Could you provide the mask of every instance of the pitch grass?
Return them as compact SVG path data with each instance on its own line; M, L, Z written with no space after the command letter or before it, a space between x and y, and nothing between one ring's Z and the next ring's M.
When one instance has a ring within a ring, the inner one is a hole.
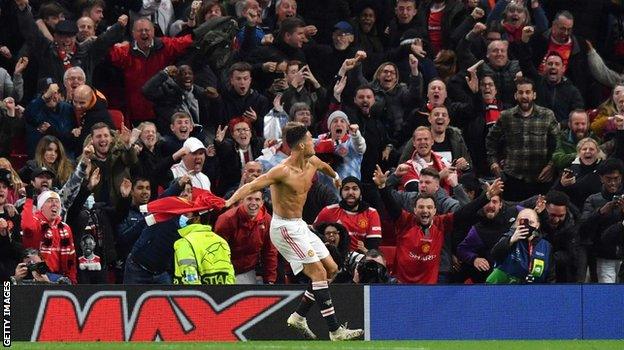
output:
M230 349L263 350L286 350L290 349L299 350L378 350L382 349L409 350L440 350L444 349L479 350L526 350L530 349L551 350L597 350L624 349L624 341L584 341L580 340L542 341L536 341L374 341L366 342L362 341L348 342L308 341L256 341L229 343L105 343L40 343L14 342L11 348L20 349L61 349L90 350L127 349L138 350L147 349L188 350L221 349L226 350Z

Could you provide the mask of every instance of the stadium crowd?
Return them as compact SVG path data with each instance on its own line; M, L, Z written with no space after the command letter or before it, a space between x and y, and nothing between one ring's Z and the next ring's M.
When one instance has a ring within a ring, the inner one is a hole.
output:
M0 0L0 275L17 283L238 284L308 283L305 277L295 276L268 238L273 204L269 190L255 192L228 209L223 204L239 187L261 176L290 155L290 147L282 138L282 129L289 121L303 123L313 135L316 155L339 173L341 187L320 171L308 192L302 217L327 245L340 270L334 283L617 283L623 281L624 228L624 3L620 0L141 0Z

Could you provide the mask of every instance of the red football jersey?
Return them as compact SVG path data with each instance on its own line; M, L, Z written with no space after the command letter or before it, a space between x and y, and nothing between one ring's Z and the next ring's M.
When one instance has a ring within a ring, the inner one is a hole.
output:
M401 215L397 221L397 238L395 268L398 280L402 283L436 284L438 280L438 276L440 260L440 254L443 247L446 232L451 232L453 225L453 213L438 216L434 216L433 223L428 230L428 234L424 233L416 218L413 214L403 210Z
M380 218L376 209L370 208L361 212L350 212L340 208L339 204L334 204L323 208L316 218L315 223L324 222L337 222L344 226L348 230L350 237L350 245L349 249L352 251L356 250L358 241L365 242L366 238L382 238Z

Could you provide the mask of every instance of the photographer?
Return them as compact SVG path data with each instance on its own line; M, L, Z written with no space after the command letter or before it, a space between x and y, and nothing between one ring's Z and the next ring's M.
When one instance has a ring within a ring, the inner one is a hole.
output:
M352 281L356 284L363 284L380 283L393 284L398 283L398 280L390 275L387 269L385 258L381 252L375 249L370 249L363 255L360 258L351 270L353 277Z
M15 270L15 275L11 277L14 283L33 284L72 284L69 278L60 274L52 273L40 254L39 250L30 248L23 251L23 255L22 262L18 264Z
M518 215L515 226L498 241L491 251L491 255L496 262L495 268L487 279L485 283L498 284L523 283L542 283L555 281L555 268L552 245L547 240L543 239L540 230L540 223L537 213L532 209L523 209Z

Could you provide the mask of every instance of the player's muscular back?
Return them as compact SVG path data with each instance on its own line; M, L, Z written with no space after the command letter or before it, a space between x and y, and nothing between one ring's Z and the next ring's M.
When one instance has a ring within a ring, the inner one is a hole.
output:
M278 166L282 167L280 181L270 186L274 212L279 216L286 218L301 218L304 204L306 200L307 194L312 184L312 180L316 171L316 167L308 162L303 170L292 166L287 163Z

